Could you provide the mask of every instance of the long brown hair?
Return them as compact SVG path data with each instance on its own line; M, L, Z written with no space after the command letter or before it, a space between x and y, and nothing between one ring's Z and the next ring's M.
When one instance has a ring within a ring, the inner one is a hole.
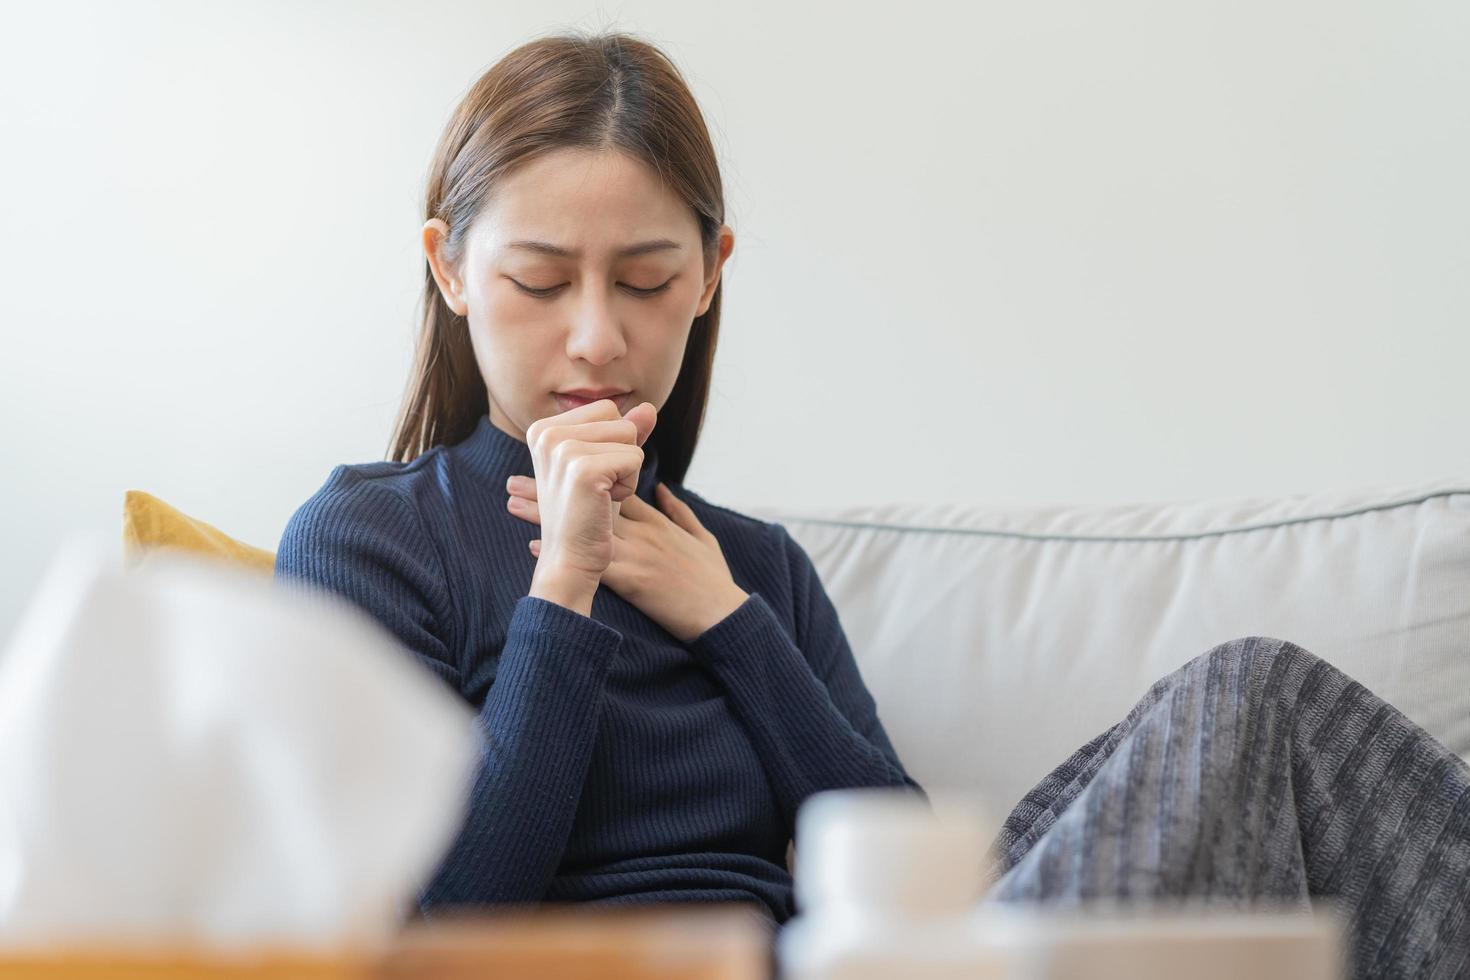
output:
M456 265L463 256L464 236L503 174L539 155L558 148L619 149L647 163L691 208L698 220L707 274L713 270L724 213L723 188L716 155L702 115L679 70L658 47L625 32L593 34L573 31L532 40L511 51L480 77L457 106L437 146L425 184L424 219L441 218L450 229L443 246L446 261ZM468 436L488 409L487 391L473 353L465 318L450 310L439 291L426 257L420 307L421 325L414 365L387 458L406 463L437 444L453 444ZM722 280L706 312L693 321L680 372L647 445L657 450L660 479L681 484L693 455L706 408L720 316Z

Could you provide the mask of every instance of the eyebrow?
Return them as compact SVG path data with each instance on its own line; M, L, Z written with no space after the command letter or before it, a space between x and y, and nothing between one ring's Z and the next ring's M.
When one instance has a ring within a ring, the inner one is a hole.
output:
M552 256L564 258L580 258L580 252L543 241L529 240L515 240L506 244L507 249L521 249ZM678 250L684 248L682 244L665 238L646 241L623 247L614 253L616 257L626 257L673 249Z

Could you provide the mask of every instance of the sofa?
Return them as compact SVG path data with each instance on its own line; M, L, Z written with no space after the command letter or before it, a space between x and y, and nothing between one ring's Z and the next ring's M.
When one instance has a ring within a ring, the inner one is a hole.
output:
M827 588L886 729L910 773L927 789L974 792L997 819L1068 754L1121 718L1154 681L1215 645L1245 635L1288 639L1352 675L1470 762L1470 478L1275 497L1229 498L1103 506L894 503L802 509L735 505L744 513L782 523L807 551Z
M791 510L765 504L730 504L743 513L783 524L809 554L824 583L887 730L907 768L926 789L976 793L998 819L1064 757L1121 718L1153 682L1190 659L1236 636L1263 635L1289 640L1348 672L1470 762L1470 477L1273 497L1227 498L1101 506L886 503ZM247 544L141 490L128 490L124 502L124 553L136 566L161 546L209 554L271 574L274 552Z

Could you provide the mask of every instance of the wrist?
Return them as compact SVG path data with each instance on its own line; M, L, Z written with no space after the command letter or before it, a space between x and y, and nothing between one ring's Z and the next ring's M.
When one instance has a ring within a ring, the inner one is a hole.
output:
M598 581L589 579L584 573L569 570L552 565L539 564L534 572L528 595L559 604L584 616L590 617L593 598L599 585Z
M736 587L724 594L719 603L711 607L694 626L686 642L690 642L726 619L741 607L749 598L749 593Z

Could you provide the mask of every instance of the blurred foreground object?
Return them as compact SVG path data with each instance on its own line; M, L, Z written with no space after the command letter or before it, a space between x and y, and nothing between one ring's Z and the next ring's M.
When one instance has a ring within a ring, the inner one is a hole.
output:
M988 906L977 915L977 924L1021 952L1022 975L1040 980L1175 980L1341 980L1348 975L1341 921L1331 910L1290 908L1244 910L1190 903L1171 906L1155 903L1129 907L1097 905L1060 911Z
M467 914L451 918L438 913L431 924L412 926L377 962L377 976L406 980L483 977L549 980L767 980L774 923L753 905L727 904L596 908L559 904L489 915Z
M95 943L247 945L336 948L383 937L395 931L459 829L479 750L473 712L365 613L336 597L281 585L252 571L178 552L159 552L140 570L122 570L99 540L75 534L60 547L0 661L0 952Z
M1069 905L982 902L987 844L996 829L974 794L936 793L928 801L908 791L865 788L828 791L812 795L798 811L795 864L796 915L780 933L777 949L784 980L1170 980L1187 977L1193 980L1341 980L1345 969L1341 924L1334 914L1298 907L1237 907L1224 904L1139 902Z
M656 906L610 909L545 906L525 909L508 908L413 923L389 942L313 953L283 949L215 950L169 945L125 949L101 947L16 953L0 950L0 974L10 980L328 980L444 980L487 977L512 980L768 980L770 924L758 910L733 906Z

